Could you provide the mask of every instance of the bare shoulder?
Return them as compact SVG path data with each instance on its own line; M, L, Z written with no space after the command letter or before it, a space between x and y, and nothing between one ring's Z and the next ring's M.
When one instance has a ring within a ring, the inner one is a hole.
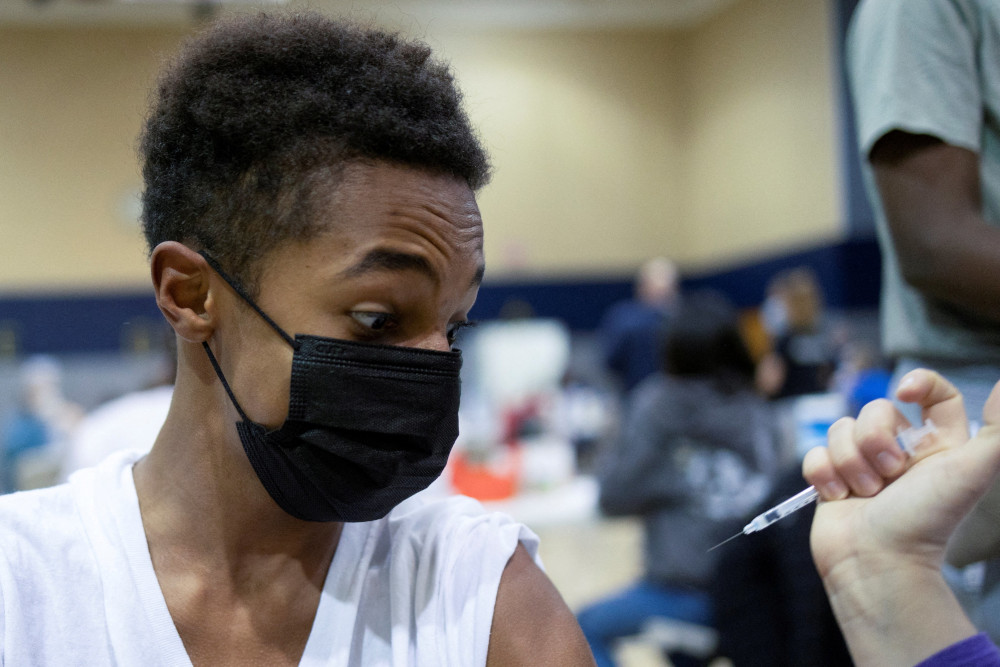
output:
M529 665L544 665L556 667L594 666L594 660L575 617L545 573L537 566L522 545L518 545L503 573L498 590L487 659L487 667L517 667Z

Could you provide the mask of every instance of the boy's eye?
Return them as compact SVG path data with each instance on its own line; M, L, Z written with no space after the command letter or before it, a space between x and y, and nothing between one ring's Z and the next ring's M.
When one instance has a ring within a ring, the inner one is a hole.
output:
M381 332L392 328L395 324L392 314L381 312L371 312L355 311L350 314L359 324L375 332Z
M467 320L465 321L454 322L449 324L447 332L448 341L450 345L454 345L456 342L462 329L476 326L476 322Z

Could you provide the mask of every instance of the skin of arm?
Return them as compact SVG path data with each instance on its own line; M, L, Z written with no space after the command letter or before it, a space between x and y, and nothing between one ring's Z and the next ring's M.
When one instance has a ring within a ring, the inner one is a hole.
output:
M969 440L961 394L937 373L919 369L904 377L896 394L900 400L920 404L924 419L932 418L939 431L920 445L912 459L905 460L894 438L897 429L909 425L888 400L879 400L864 407L857 419L844 418L831 427L828 447L811 449L803 463L803 476L818 488L822 499L815 515L811 535L813 557L855 662L864 665L913 665L952 644L977 633L940 575L946 542L960 519L968 512L993 481L1000 468L1000 389L995 387L983 411L983 426L975 438Z
M556 667L581 667L595 665L590 649L574 616L550 580L531 558L523 546L519 544L502 574L495 607L487 658L487 667L528 667L534 665L544 665Z
M869 153L869 159L897 253L903 278L909 285L934 298L995 322L1000 322L1000 228L986 223L982 216L979 157L975 152L946 143L935 137L898 131L888 133L877 141Z

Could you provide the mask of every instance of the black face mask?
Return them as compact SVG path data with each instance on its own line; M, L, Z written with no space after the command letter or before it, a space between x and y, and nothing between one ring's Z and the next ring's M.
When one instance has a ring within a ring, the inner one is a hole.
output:
M260 481L276 503L289 514L302 520L359 522L379 519L411 495L426 488L441 474L458 433L461 351L446 352L357 342L298 334L293 339L259 308L210 256L202 252L206 260L261 317L293 347L289 414L284 424L273 432L249 419L241 408L208 344L202 343L213 366L242 419L236 426L244 450Z

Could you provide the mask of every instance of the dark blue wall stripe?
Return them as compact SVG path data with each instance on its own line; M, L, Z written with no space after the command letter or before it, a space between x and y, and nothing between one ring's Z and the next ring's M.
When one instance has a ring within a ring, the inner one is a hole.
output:
M0 297L0 347L0 351L10 355L12 343L18 354L53 353L98 352L129 350L141 351L161 333L166 324L153 299L151 290L145 290L141 293L130 292L113 294L24 296Z
M838 309L854 309L877 308L880 288L881 259L877 243L872 238L856 238L833 245L802 250L759 260L754 263L716 271L707 275L692 277L685 281L685 288L713 288L726 294L741 308L754 307L761 303L765 295L767 283L777 272L801 266L811 267L816 273L828 305Z
M0 296L0 354L69 353L81 352L144 351L155 343L166 327L149 290L140 293L28 296ZM859 239L780 255L685 278L684 289L715 289L727 295L740 307L755 307L762 301L768 281L777 272L804 264L816 271L830 307L845 309L873 308L877 306L880 269L879 251L873 240ZM554 280L486 280L471 316L484 321L500 317L505 308L528 309L538 316L562 319L574 331L594 330L609 305L632 294L632 276L565 278Z

